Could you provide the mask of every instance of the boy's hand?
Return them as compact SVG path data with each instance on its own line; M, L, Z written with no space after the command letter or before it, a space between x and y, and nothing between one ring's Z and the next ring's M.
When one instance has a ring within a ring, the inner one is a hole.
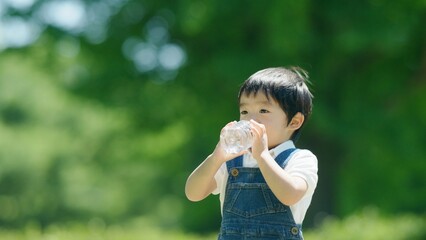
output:
M267 153L269 153L268 144L268 140L266 132L266 129L264 125L257 122L253 120L250 120L250 121L252 128L252 132L254 141L252 146L251 151L252 154L255 159L259 159L262 154L266 152Z

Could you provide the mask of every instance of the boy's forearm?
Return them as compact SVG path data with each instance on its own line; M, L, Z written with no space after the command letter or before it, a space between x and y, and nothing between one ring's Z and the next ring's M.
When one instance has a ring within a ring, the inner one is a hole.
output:
M222 163L213 157L213 155L210 155L194 170L188 178L186 184L185 189L185 193L188 199L192 201L199 201L203 199L209 195L216 187L216 182L214 178L215 175Z
M258 159L258 164L261 171L268 185L276 197L284 204L290 206L298 202L303 196L307 190L307 184L304 179L298 177L294 177L290 175L283 169L282 169L270 155L264 155Z

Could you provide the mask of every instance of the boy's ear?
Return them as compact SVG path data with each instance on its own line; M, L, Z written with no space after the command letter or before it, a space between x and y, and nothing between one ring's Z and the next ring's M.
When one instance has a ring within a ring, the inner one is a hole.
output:
M292 130L296 130L300 128L302 125L304 121L304 115L301 113L299 112L295 114L288 125Z

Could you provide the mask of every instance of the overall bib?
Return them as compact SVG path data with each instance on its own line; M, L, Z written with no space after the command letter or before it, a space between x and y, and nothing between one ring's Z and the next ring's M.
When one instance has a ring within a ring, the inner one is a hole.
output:
M279 201L272 192L266 183L264 178L259 168L248 168L242 167L243 157L241 156L226 163L229 175L228 179L223 207L223 213L221 227L218 240L254 240L291 239L299 240L303 239L301 225L295 223L290 208ZM285 151L278 155L275 160L283 169L286 165L290 154L296 149L292 148Z

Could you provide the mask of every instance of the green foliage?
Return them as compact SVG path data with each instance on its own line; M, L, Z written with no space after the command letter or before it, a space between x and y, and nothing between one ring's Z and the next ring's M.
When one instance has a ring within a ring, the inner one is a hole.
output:
M0 61L0 111L1 115L0 128L0 167L0 222L7 225L18 226L30 220L37 220L43 225L55 221L98 215L106 219L118 219L135 214L146 213L155 214L174 209L173 224L178 222L180 199L174 195L182 189L151 188L157 183L161 183L176 168L181 169L182 160L178 157L168 161L171 168L163 171L161 161L165 161L188 141L188 131L185 125L178 121L154 131L145 128L143 135L135 135L128 126L133 125L129 111L117 108L107 108L94 101L82 99L64 91L52 77L39 70L29 61L15 54L11 54ZM169 206L171 198L176 203ZM170 208L164 211L163 204ZM166 191L170 197L162 196ZM163 201L157 201L161 195ZM159 207L151 207L158 203Z

